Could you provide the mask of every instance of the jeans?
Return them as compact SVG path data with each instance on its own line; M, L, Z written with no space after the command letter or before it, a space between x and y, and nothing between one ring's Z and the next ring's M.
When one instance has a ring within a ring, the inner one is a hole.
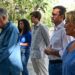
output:
M50 60L49 62L49 75L62 75L62 63L50 63Z
M7 59L6 59L1 62L0 63L0 75L20 75L20 69L19 69L15 66L11 64L11 62Z
M21 49L21 55L23 67L23 70L22 75L29 75L27 67L29 57L30 53L30 49Z

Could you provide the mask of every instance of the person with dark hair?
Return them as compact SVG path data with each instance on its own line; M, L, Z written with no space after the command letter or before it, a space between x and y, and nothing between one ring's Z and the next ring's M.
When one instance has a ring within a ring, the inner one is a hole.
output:
M40 22L41 16L41 15L39 11L34 11L31 13L29 14L33 17L34 15L36 19L37 17Z
M56 6L52 9L54 9L58 8L59 9L59 13L61 14L58 15L62 15L65 17L63 17L63 21L65 18L66 8L62 6Z
M45 49L45 52L48 56L49 54L49 75L62 75L62 59L61 58L63 54L64 50L66 47L70 39L66 34L64 27L64 25L65 25L63 21L64 21L65 17L65 13L66 11L65 7L61 6L56 6L53 8L52 15L52 21L54 24L55 25L53 34L52 35L50 41L50 47Z
M18 29L15 25L15 24L8 20L8 13L6 9L2 8L0 8L0 30L1 28L0 37L0 75L20 75L20 71L23 69L21 59L20 45L19 40L19 33Z
M36 75L48 75L48 61L49 63L47 55L44 53L44 49L49 46L49 42L50 44L49 40L48 29L46 27L45 28L41 22L40 24L41 18L41 13L38 11L34 11L30 14L31 16L31 22L35 24L32 26L32 36L31 49L31 59L34 70L36 73Z
M22 75L29 75L27 67L28 60L29 58L30 52L31 38L31 32L30 25L28 21L29 20L23 19L22 19L18 21L18 27L20 34L20 43L21 49L20 47L21 51L21 55L23 67L23 70Z

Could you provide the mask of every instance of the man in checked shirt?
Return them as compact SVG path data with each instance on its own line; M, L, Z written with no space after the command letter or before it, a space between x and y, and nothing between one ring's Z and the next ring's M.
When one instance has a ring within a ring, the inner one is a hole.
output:
M34 70L36 73L36 75L48 75L48 61L49 63L47 55L44 53L44 49L49 46L49 40L48 29L45 27L44 26L41 22L40 24L41 14L39 11L34 11L30 14L31 16L31 22L35 24L33 25L32 30L32 35L31 48L31 59Z

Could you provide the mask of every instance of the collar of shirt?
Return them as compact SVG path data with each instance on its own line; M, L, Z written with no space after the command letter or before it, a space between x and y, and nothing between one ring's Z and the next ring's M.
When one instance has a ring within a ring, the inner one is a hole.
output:
M64 29L64 25L65 25L63 21L60 23L60 24L54 27L54 30L58 30L63 27Z
M35 29L42 23L38 22L37 24L33 26L34 28Z
M4 30L9 27L9 26L11 22L7 22L6 24L2 29Z

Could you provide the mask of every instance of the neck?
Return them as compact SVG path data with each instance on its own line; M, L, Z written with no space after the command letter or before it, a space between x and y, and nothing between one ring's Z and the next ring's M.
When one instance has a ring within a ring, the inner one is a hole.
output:
M36 25L40 22L38 21L34 23Z
M55 23L55 26L58 26L62 21Z
M8 21L4 23L2 29L6 27L9 21Z
M22 35L23 33L23 29L20 34Z

